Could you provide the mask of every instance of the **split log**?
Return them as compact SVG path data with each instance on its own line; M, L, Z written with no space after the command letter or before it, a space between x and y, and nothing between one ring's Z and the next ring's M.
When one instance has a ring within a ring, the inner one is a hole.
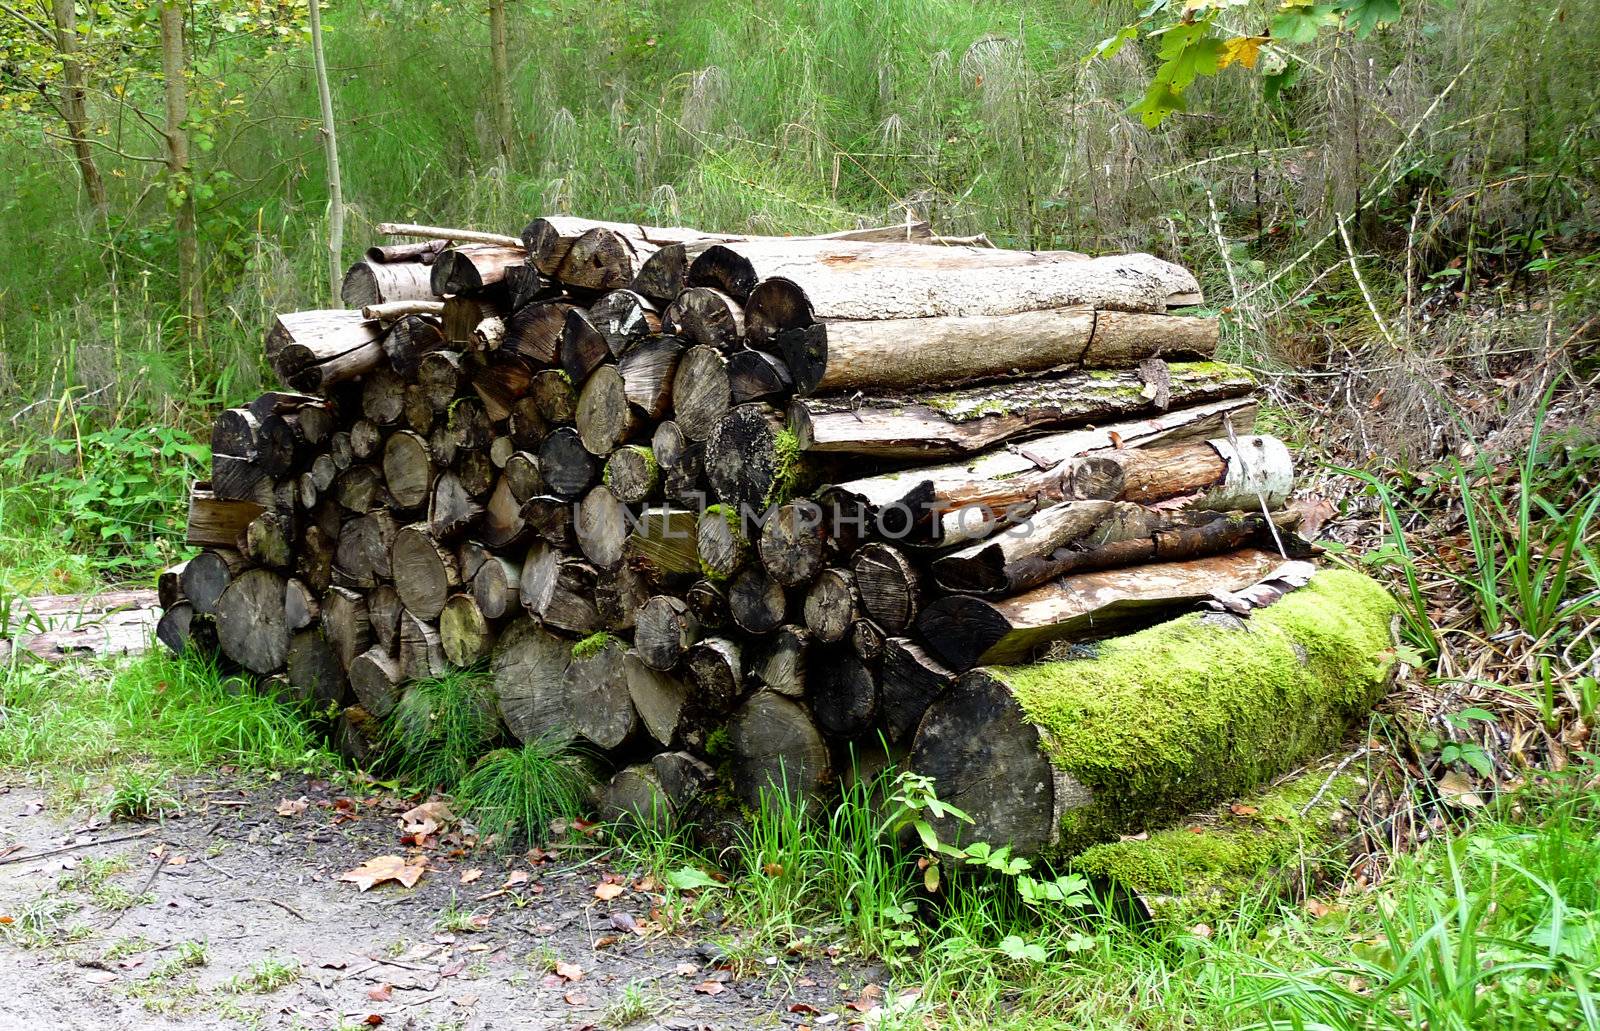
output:
M506 300L510 311L515 312L530 305L559 298L564 294L564 287L558 282L528 265L509 267L505 272L503 281Z
M615 775L605 791L603 810L609 820L663 829L692 823L703 796L715 783L716 775L706 764L688 753L680 751L655 755L650 762L626 767Z
M391 550L398 527L393 517L387 510L380 509L346 521L341 527L334 555L334 562L339 571L359 586L369 588L376 586L378 582L391 576Z
M679 359L673 380L671 392L674 420L684 436L694 441L704 441L710 436L731 406L731 388L726 367L726 359L714 348L697 346L686 349Z
M652 667L638 652L630 650L623 658L623 673L631 702L647 732L662 746L670 746L676 741L688 707L689 687L669 672Z
M817 655L808 679L808 692L810 707L818 728L829 737L849 740L864 737L872 728L878 717L880 702L879 686L873 674L853 652L833 650Z
M537 495L524 502L520 515L531 533L553 546L565 549L575 546L572 527L572 505L569 500L550 495Z
M757 548L763 566L774 581L786 587L795 587L807 584L820 572L826 561L825 548L828 538L824 511L815 503L807 498L781 505L762 522Z
M256 462L266 476L275 479L284 477L301 465L308 449L308 443L300 424L298 412L276 412L261 419Z
M405 678L399 661L380 648L374 647L360 654L350 664L348 676L351 687L360 705L375 718L381 720L387 718L399 702Z
M158 575L157 588L157 600L160 607L164 609L169 608L185 600L182 587L182 576L187 563L181 562L164 570Z
M1245 370L1218 363L1182 363L1166 366L1158 362L1147 371L1093 371L926 394L877 396L864 400L849 398L797 398L789 404L789 420L803 450L860 454L880 458L916 458L970 454L1016 438L1077 425L1120 419L1247 396L1254 388L1254 381ZM1166 404L1157 405L1157 383L1162 384Z
M637 611L634 638L634 646L640 662L660 672L674 669L683 655L697 640L699 632L698 619L683 600L670 595L655 595L647 600Z
M689 505L703 507L705 499L701 484L704 472L704 443L691 440L684 434L675 421L667 420L657 425L652 438L651 450L662 476L662 492L667 499Z
M865 545L856 552L852 560L853 583L863 611L890 634L902 634L914 623L921 608L921 590L920 579L914 567L903 553L889 545L875 542Z
M380 754L381 747L380 726L360 705L350 705L341 713L334 732L336 746L341 754L357 769L368 768Z
M821 571L806 594L803 611L806 627L820 643L835 644L845 640L858 615L858 601L852 575L846 570L829 568Z
M400 615L404 608L399 596L392 584L383 583L365 593L365 614L370 628L372 641L387 653L394 653L398 647Z
M403 430L390 435L384 446L382 465L385 484L396 505L404 509L414 509L422 505L427 498L435 472L426 440L415 432Z
M700 515L696 528L696 551L699 557L700 569L706 576L721 581L727 581L741 570L751 555L751 545L745 534L743 522L734 507L725 505L711 505Z
M661 586L676 584L701 575L696 547L697 517L689 510L667 506L653 506L643 509L633 523L633 532L629 535L625 552L628 561L642 570L651 581Z
M552 431L541 444L538 455L541 473L552 494L567 499L575 499L583 495L595 481L598 467L593 453L585 446L578 430L569 426L562 426Z
M782 415L769 406L759 402L735 407L719 420L705 446L705 476L717 500L745 515L764 513L771 506L784 504L796 486L800 472L801 458L797 438L788 429Z
M929 706L948 691L955 683L956 675L921 648L918 644L908 638L893 637L883 640L879 682L881 694L880 720L890 745L910 741Z
M513 613L519 604L520 594L521 563L501 555L490 555L474 576L472 582L473 596L481 613L489 619L499 619Z
M219 643L224 654L252 672L263 675L274 673L283 667L287 657L290 637L284 605L285 583L283 576L266 569L251 569L244 572L230 583L217 601L216 620Z
M458 667L470 667L490 654L494 639L494 632L472 594L455 594L450 597L440 615L438 631L442 650L448 662Z
M478 522L484 510L462 478L453 470L446 470L435 478L429 498L426 529L439 541L455 540Z
M1077 640L1099 637L1211 596L1214 591L1239 591L1265 578L1284 561L1280 556L1254 548L1212 557L1071 575L1016 596L992 601L965 595L947 595L932 602L916 624L929 649L952 669L965 670L981 664L1024 660L1037 646L1056 640Z
M661 316L665 332L683 338L692 344L712 347L721 352L730 353L742 348L745 331L743 311L739 303L720 290L707 287L693 287L681 292Z
M314 624L320 618L320 602L317 596L306 583L295 577L287 580L285 596L286 623L291 630L298 631Z
M559 369L546 369L537 373L530 384L530 396L533 400L537 410L547 423L552 426L571 425L575 420L577 405L577 393L569 377Z
M660 469L650 448L639 445L624 445L615 450L606 461L602 481L624 504L639 504L651 499L659 493L660 483Z
M197 546L233 548L248 524L265 510L263 505L253 500L219 498L212 490L210 482L198 481L191 486L184 543Z
M1105 462L1078 460L1164 444L1203 440L1224 434L1229 420L1237 432L1246 433L1254 420L1255 401L1241 397L1100 427L1071 430L1034 439L1015 449L998 450L950 465L925 467L844 482L829 492L831 497L865 504L880 533L905 538L955 541L977 539L1004 525L1005 515L1025 515L1040 503L1073 498L1117 496L1103 488L1090 491L1074 486L1074 478L1083 473L1098 484L1103 482Z
M792 698L804 698L807 680L809 639L806 632L792 625L784 625L757 644L750 659L747 675L752 684Z
M732 580L728 590L729 611L737 625L752 635L769 633L784 622L787 600L783 586L770 578L761 566L752 564L748 566Z
M649 251L624 234L598 225L570 242L567 252L554 273L555 277L570 287L588 290L605 291L626 287L636 275Z
M564 675L564 687L573 728L578 734L598 747L608 750L622 746L634 733L638 724L638 717L631 699L624 667L625 645L618 639L605 634L597 641L585 641L573 649L572 659Z
M427 523L415 523L396 531L391 553L391 566L394 585L405 608L424 621L437 619L451 593L460 586L459 570L456 556L431 533Z
M637 341L619 360L617 370L623 379L624 393L628 401L651 419L661 419L671 408L675 376L683 349L683 343L674 337L656 336Z
M564 557L561 552L540 541L533 545L523 563L520 589L523 606L544 625L575 634L591 634L601 629L603 624L596 605L595 588L596 575L594 568L580 560Z
M913 744L911 768L934 779L939 797L972 815L971 839L1011 845L1019 854L1072 852L1094 842L1150 828L1200 807L1239 796L1333 748L1384 692L1394 667L1390 624L1396 604L1380 586L1354 572L1330 569L1244 622L1230 616L1189 616L1099 645L1096 657L971 671L927 710Z
M599 570L606 572L614 571L622 562L628 535L629 513L607 486L596 486L589 491L578 505L573 522L573 528L580 549L586 558Z
M211 548L201 552L185 564L180 580L182 598L188 601L196 614L210 615L215 613L217 602L236 576L240 575L247 569L243 556L234 548Z
M373 638L372 624L369 617L367 601L356 591L335 585L330 587L322 599L322 623L327 637L343 667L347 669L356 656L370 648Z
M574 733L564 678L572 656L570 643L546 631L531 619L524 617L513 622L500 637L490 661L490 667L502 721L516 738L524 743L570 740Z
M566 313L558 346L558 361L561 369L567 373L575 384L583 383L596 368L613 357L606 337L599 332L588 319L587 312L579 308L574 308Z
M588 377L580 393L576 415L576 427L581 441L591 454L604 458L636 433L642 425L637 413L629 404L624 378L615 365L606 365L595 369Z
M644 338L660 333L662 329L662 319L653 303L642 296L629 290L614 290L602 296L588 311L588 320L605 340L612 357L619 357Z
M504 469L504 477L513 496L519 501L526 502L529 498L547 493L547 488L539 468L537 456L527 451L517 451L507 458Z
M542 365L552 365L557 360L567 315L577 309L574 304L562 300L528 305L514 312L506 323L502 348Z
M464 367L461 353L453 350L436 350L426 354L420 359L417 371L417 383L436 412L443 413L447 411L461 390L464 379Z
M241 539L241 550L249 564L285 571L293 568L295 543L291 538L291 527L275 512L267 511L249 523Z
M828 750L809 714L793 700L770 691L758 691L745 701L728 725L730 744L733 753L732 788L747 804L758 805L764 792L777 791L799 799L814 797L831 776Z
M206 655L215 653L218 647L216 627L214 617L195 612L191 604L185 601L181 601L165 610L159 620L155 631L157 639L178 655L182 655L192 650L195 654Z
M357 309L400 301L433 300L435 293L431 286L430 267L418 261L374 261L369 259L354 263L346 272L341 285L341 301L346 308Z
M746 305L748 330L774 332L810 325L815 320L920 318L946 316L998 315L1081 306L1121 311L1163 313L1170 305L1199 303L1199 287L1193 275L1183 268L1143 253L1094 258L1073 252L1034 252L975 247L821 241L765 241L713 245L689 266L689 286L715 286ZM751 293L762 281L768 289L756 297Z
M786 401L794 391L795 385L787 364L781 358L763 351L743 350L728 356L726 370L729 381L732 404L739 405L754 401L769 400L776 402Z
M378 456L384 441L383 431L377 423L367 418L361 418L351 425L350 442L351 452L356 460L367 461Z
M719 630L726 626L729 616L726 593L720 585L708 579L701 579L694 582L688 589L685 598L700 623L703 630Z
M431 293L440 296L478 292L502 281L509 268L525 264L526 254L520 243L515 245L471 244L450 248L439 253L431 265Z
M726 714L737 702L743 689L743 670L740 645L734 640L724 637L709 637L698 642L686 652L682 668L687 678L694 688L694 700L711 715Z
M1211 358L1219 338L1216 319L1159 314L1099 312L1087 306L1010 314L823 322L804 329L787 330L760 343L783 358L800 394L870 389L918 389L930 385L997 379L1055 369L1133 367L1151 358L1198 360Z
M397 647L397 658L405 680L425 679L442 675L447 668L438 626L403 608L400 614Z
M865 661L871 663L881 661L886 644L886 636L882 628L869 619L861 618L853 621L850 625L847 637L853 650Z
M296 697L309 703L318 710L325 710L330 706L343 706L351 692L346 674L320 626L310 626L295 633L292 638L286 660L288 682Z

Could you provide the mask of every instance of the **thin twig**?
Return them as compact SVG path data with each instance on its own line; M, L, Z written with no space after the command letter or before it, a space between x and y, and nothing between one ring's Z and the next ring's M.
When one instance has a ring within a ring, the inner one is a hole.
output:
M148 892L163 868L168 863L169 853L163 852L152 870L149 876L138 892L134 894L133 898L136 905L138 899ZM128 911L134 907L130 906L118 911L111 921L106 924L104 930L108 931L115 926Z
M0 865L28 862L82 849L111 844L146 837L153 833L153 828L135 833L68 845L29 855L20 855L0 858Z

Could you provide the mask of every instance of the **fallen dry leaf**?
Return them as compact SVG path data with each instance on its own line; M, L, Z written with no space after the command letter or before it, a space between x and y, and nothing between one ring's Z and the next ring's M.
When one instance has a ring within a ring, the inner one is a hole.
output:
M1466 808L1481 808L1485 802L1474 790L1465 775L1456 771L1451 771L1443 776L1436 784L1444 801L1454 806Z
M715 996L720 994L726 990L725 985L717 981L712 980L708 980L694 986L693 991L699 994L710 996Z
M422 859L409 862L401 856L385 855L369 859L360 866L341 874L339 880L354 882L363 893L375 885L392 879L407 888L413 887L421 877L426 867L426 861Z
M384 1019L381 1014L373 1013L367 1016L364 1021L368 1026L378 1026L384 1023Z
M383 1002L390 1001L392 994L392 984L384 983L367 991L367 998L372 1001Z
M512 888L527 883L530 879L530 875L525 871L512 871L502 886L504 888Z
M484 870L478 869L463 870L460 876L460 883L464 885L472 883L481 878Z
M578 964L563 962L558 962L555 967L556 975L566 981L574 982L582 979L584 975L582 968Z
M466 968L466 961L463 959L459 959L447 964L440 969L439 974L441 978L457 976Z
M304 795L295 800L285 799L281 800L276 809L277 815L284 817L292 817L303 813L309 805L309 801Z
M596 886L594 894L596 898L602 901L610 901L622 895L626 889L623 885L614 883L603 883Z
M763 872L766 876L775 878L782 876L784 869L783 865L779 863L768 863L763 866Z
M1306 900L1305 905L1306 911L1315 918L1319 919L1332 911L1332 907L1314 898Z
M587 1005L588 999L583 993L575 992L569 992L564 995L564 1000L568 1005L576 1007Z
M1234 816L1246 817L1256 815L1259 811L1257 807L1244 804L1237 803L1230 806L1230 811Z
M675 973L681 977L687 977L692 976L697 973L699 969L698 965L688 962L679 962L675 968Z
M846 1004L847 1008L860 1012L865 1012L876 1007L877 1001L883 994L883 989L875 984L868 984L863 988L859 998Z
M1208 924L1200 923L1191 928L1191 932L1197 937L1208 939L1212 936L1213 930Z

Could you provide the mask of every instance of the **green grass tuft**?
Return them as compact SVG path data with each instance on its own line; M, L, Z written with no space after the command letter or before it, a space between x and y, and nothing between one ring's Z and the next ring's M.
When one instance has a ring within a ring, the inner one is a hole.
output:
M135 767L120 770L113 782L106 812L111 819L137 821L158 819L178 809L178 798L164 787L169 778L166 774L157 774Z
M457 787L454 796L485 836L497 836L500 847L508 847L514 842L536 843L545 840L551 821L560 818L572 819L582 814L593 777L583 757L564 741L540 740L517 747L497 749L482 757Z
M471 769L475 761L496 744L502 732L491 675L484 669L458 669L410 684L392 713L384 721L382 735L385 763L403 782L423 790L454 788Z

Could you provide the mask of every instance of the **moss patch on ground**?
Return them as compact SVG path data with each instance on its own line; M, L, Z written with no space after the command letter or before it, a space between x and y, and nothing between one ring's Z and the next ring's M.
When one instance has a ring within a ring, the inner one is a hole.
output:
M1300 763L1329 752L1384 692L1395 659L1389 627L1397 605L1379 584L1350 570L1320 571L1310 583L1236 626L1195 614L1103 644L1095 657L989 670L1011 690L1029 720L1040 727L1043 746L1052 763L1090 789L1093 801L1064 815L1061 846L1070 852L1113 836L1167 823L1184 813L1252 791Z
M1350 773L1332 774L1319 768L1177 827L1157 832L1142 840L1127 840L1094 846L1072 859L1073 870L1108 882L1137 894L1155 920L1179 928L1222 919L1250 897L1301 892L1328 870L1343 868L1343 851L1339 846L1349 828L1349 808L1365 790L1365 781Z

